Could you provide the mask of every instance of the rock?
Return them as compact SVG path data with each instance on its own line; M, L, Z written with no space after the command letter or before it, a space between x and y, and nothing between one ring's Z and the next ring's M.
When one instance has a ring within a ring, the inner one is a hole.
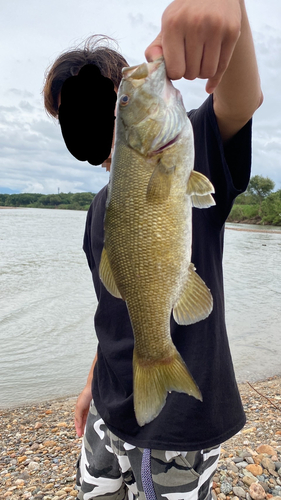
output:
M267 483L262 481L259 481L258 485L259 483L264 489L266 493L269 491L269 487Z
M242 479L243 483L247 485L247 486L251 486L253 483L257 483L257 479L254 477L244 476Z
M248 465L246 461L241 461L243 462L240 462L236 464L239 469L242 468L246 468L247 464Z
M31 470L35 470L39 469L39 464L37 462L33 461L31 461L28 465L28 469Z
M254 476L257 476L262 474L263 470L261 466L256 464L250 464L246 466L246 469L251 472Z
M226 481L222 481L220 488L222 494L223 492L226 496L227 495L232 491L232 484L230 482Z
M239 469L238 468L235 464L231 462L228 466L228 470L229 470L235 473L238 473Z
M266 454L271 456L276 454L276 451L272 446L268 445L261 445L257 447L257 452L260 454Z
M33 443L31 446L31 450L34 451L38 450L39 446L39 444L37 443Z
M261 485L256 483L254 483L250 485L249 491L250 495L253 500L262 500L264 499L266 495L265 491Z
M236 486L238 487L233 487L233 491L235 495L241 498L245 498L246 497L246 493L244 489L242 487Z
M245 457L245 461L246 460L248 464L254 464L255 463L253 457L251 456L247 457L249 456Z
M22 479L18 479L15 481L15 485L18 486L20 486L24 485L25 481Z
M244 434L248 434L256 431L256 427L251 427L247 429L243 429L242 432Z
M43 442L43 445L46 447L52 447L56 445L56 442L52 440L47 440Z
M59 427L68 427L68 424L65 422L60 422L56 425Z
M275 471L275 464L270 458L266 457L264 457L261 462L261 464L264 468L268 470L272 470Z
M253 457L255 463L259 465L264 457L264 455L262 454L258 454Z

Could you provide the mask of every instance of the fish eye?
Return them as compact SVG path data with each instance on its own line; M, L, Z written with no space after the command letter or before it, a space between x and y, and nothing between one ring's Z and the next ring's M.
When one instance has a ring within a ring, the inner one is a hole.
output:
M120 99L120 105L125 106L129 103L129 99L130 100L128 95L122 95Z

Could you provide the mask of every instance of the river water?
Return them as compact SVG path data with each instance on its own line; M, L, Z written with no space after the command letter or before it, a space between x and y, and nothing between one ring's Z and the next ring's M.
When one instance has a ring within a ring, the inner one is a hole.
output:
M96 302L91 276L82 248L86 212L36 209L0 209L0 393L0 407L14 406L29 402L35 402L78 394L83 387L95 353L96 341L93 324ZM228 224L225 237L225 255L224 260L226 315L230 344L237 378L239 382L257 380L281 373L281 231L273 228Z

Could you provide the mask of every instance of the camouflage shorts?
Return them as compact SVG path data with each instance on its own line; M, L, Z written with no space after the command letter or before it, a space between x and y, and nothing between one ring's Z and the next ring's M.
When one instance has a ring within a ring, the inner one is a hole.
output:
M123 441L108 430L92 402L88 416L81 452L77 465L77 485L78 493L77 500L88 500L92 499L103 500L164 500L207 500L211 499L211 479L216 469L220 451L220 447L190 452L183 452L142 449Z

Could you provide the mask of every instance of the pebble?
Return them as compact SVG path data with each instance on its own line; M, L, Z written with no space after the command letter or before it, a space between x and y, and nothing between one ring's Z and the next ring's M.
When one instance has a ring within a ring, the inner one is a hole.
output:
M0 410L1 425L0 432L1 443L0 456L0 499L7 500L75 500L77 496L75 485L76 463L81 447L81 439L76 436L73 420L76 398L66 398L66 399L6 410ZM247 418L247 422L244 429L222 445L222 450L217 470L214 476L212 494L214 500L281 500L281 377L273 377L268 380L252 384L260 394L251 388L249 384L240 384L239 388ZM269 403L274 402L275 407Z
M76 398L65 398L67 399L5 410L0 410L1 427L0 432L1 447L0 452L0 500L75 500L77 496L75 485L76 463L81 449L81 439L77 438L74 426L74 410Z
M253 500L262 500L264 499L266 495L265 491L261 485L259 484L251 484L249 491L250 495Z
M263 444L259 446L258 445L257 452L263 454L271 455L271 456L275 454L275 449L271 446Z
M238 497L244 498L246 497L246 493L244 489L241 487L233 487L233 493Z
M259 465L254 464L251 464L247 465L246 469L250 472L255 476L261 475L263 471L262 467Z
M214 487L213 492L219 500L241 500L278 500L281 495L281 490L277 489L277 485L281 488L281 404L275 402L275 396L281 396L281 377L274 377L270 380L253 384L258 391L273 401L275 405L280 405L280 411L267 400L250 388L249 384L241 384L239 387L244 407L247 417L247 423L244 429L224 444L217 471L214 477ZM225 493L225 482L232 483L232 491Z
M231 483L227 481L223 481L221 484L220 489L221 493L225 494L223 495L228 495L232 490L232 485Z
M275 471L275 464L270 458L266 457L264 457L261 462L262 467L264 467L266 469Z

